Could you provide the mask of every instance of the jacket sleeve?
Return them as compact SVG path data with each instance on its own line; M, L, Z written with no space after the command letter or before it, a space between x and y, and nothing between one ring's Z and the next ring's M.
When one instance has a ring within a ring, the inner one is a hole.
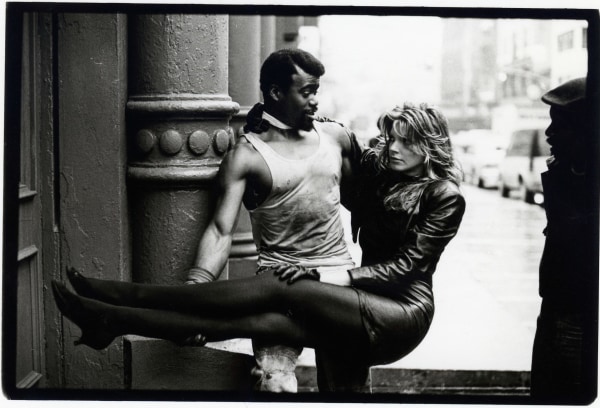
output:
M385 286L400 284L407 279L411 280L419 276L428 275L427 280L434 271L441 254L448 243L456 234L465 210L465 200L457 189L445 187L441 189L435 188L426 190L421 201L420 213L416 223L407 234L407 241L399 248L394 259L373 265L355 268L349 270L352 286L367 290L384 289Z
M358 195L358 191L357 187L360 174L361 162L361 158L365 148L358 140L355 134L350 130L344 127L348 140L344 149L343 158L342 178L340 183L341 199L341 204L350 211L354 209L357 203Z

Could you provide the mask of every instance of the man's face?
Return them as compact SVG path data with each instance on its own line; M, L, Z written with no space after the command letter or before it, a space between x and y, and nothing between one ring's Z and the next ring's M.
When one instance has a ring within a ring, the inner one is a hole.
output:
M288 90L279 89L278 94L279 98L277 101L278 118L284 123L294 128L305 130L311 129L314 116L318 108L318 102L316 95L320 84L319 78L305 72L296 66L298 73L292 75L292 83Z
M556 157L563 156L570 150L570 146L579 135L575 135L575 125L573 121L572 115L565 111L551 106L550 113L551 122L545 132L547 140L551 147L551 154Z

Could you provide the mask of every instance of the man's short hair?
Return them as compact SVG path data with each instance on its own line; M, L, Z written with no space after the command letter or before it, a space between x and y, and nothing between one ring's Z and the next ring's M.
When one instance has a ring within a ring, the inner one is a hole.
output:
M319 77L325 73L325 69L322 63L315 57L311 54L301 49L282 49L276 51L269 55L262 65L260 73L260 88L265 99L267 98L272 85L276 85L286 92L292 84L292 75L297 73L296 65L307 73L314 76Z

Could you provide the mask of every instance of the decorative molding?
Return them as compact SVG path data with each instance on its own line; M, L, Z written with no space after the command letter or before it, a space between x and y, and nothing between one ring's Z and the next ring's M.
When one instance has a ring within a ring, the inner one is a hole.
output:
M190 149L194 154L199 155L205 154L210 145L210 137L208 133L202 130L193 131L188 140L188 144Z
M181 152L186 141L186 132L181 131L174 129L169 129L161 132L158 130L154 131L146 128L138 131L135 137L135 144L138 150L145 155L149 155L153 150L155 145L158 143L160 152L167 156L174 156ZM187 139L187 144L190 152L195 156L200 156L206 154L212 145L214 153L218 156L221 156L231 148L235 140L235 135L232 127L228 126L226 128L214 130L212 138L205 130L193 130ZM155 132L160 132L160 137L156 137Z
M147 129L142 129L137 132L136 137L136 144L140 151L147 154L151 152L155 144L157 139L153 132Z
M214 132L213 143L213 147L215 151L218 155L222 155L229 149L230 143L230 133L225 130L218 130Z
M252 108L252 106L240 106L239 110L234 114L233 115L234 118L240 119L245 121L245 119Z
M180 152L183 146L183 140L181 134L176 130L170 130L166 131L162 133L159 139L159 145L162 152L170 156L175 155Z
M196 165L185 165L151 166L136 164L131 164L128 169L128 176L131 181L138 182L167 183L202 183L211 182L217 175L220 159L213 158L211 159L204 159Z
M141 115L157 115L183 117L189 118L206 117L229 117L238 112L240 108L238 102L233 102L228 95L188 94L156 94L152 95L135 95L130 97L127 103L127 108L131 113Z

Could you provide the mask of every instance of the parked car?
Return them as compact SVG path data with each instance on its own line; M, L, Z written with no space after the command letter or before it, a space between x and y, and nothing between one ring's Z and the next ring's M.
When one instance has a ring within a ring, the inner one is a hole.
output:
M464 180L481 188L495 188L498 186L499 174L499 165L505 154L505 149L497 138L490 138L478 142L466 148L463 157Z
M527 129L514 132L511 136L510 142L503 160L500 164L499 186L499 191L503 197L508 197L511 191L515 190L519 191L522 198L529 203L536 203L541 204L543 201L543 191L541 183L541 173L547 169L546 161L550 155L550 147L547 142L544 129Z
M453 141L455 156L456 160L460 163L463 171L463 181L476 185L481 188L497 188L499 173L499 164L505 153L505 143L502 138L485 129L477 129L459 133L455 136Z

